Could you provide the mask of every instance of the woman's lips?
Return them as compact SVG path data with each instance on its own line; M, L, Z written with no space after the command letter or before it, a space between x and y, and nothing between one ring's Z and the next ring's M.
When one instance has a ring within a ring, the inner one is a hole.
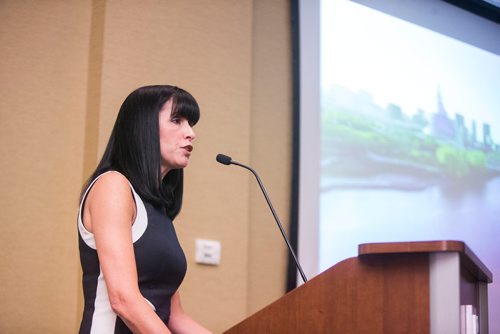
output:
M193 151L193 146L191 145L187 145L183 147L181 147L190 153Z

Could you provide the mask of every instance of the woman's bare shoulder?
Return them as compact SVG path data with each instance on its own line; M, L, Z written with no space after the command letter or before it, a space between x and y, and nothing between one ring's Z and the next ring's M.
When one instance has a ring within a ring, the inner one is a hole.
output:
M106 205L106 203L116 206L121 206L123 205L128 206L133 205L133 197L130 184L126 177L120 173L113 170L102 175L96 180L89 193L87 201L92 207L92 203L98 203Z
M119 172L115 171L110 171L104 173L100 175L94 183L90 191L93 191L95 189L112 191L127 190L127 192L130 188L130 184L128 180L124 175Z

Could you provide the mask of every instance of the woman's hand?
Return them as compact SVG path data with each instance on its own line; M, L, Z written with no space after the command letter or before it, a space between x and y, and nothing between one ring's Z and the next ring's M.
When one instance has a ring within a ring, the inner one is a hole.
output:
M171 311L169 323L169 327L174 334L211 334L211 332L206 329L196 322L185 313L183 309L181 304L179 291L177 291L172 298L171 303Z

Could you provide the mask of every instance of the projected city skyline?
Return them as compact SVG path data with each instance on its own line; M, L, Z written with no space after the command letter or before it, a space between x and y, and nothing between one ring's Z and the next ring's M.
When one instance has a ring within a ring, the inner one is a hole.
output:
M488 123L478 121L474 119L467 120L463 115L457 113L450 117L453 112L447 109L441 95L440 88L436 88L435 108L431 111L419 109L412 114L394 103L389 103L385 106L378 105L368 91L354 92L345 87L334 85L329 92L324 92L324 100L322 108L322 170L325 177L322 185L323 191L335 186L352 187L390 187L409 190L416 190L435 185L459 185L463 187L500 175L500 146L492 140L492 126ZM385 178L366 179L370 176L384 174ZM358 178L365 178L365 182L360 182ZM407 175L402 178L393 175Z

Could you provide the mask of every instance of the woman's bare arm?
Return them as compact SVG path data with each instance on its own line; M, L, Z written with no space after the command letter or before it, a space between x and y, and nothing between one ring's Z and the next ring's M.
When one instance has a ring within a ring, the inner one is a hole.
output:
M83 217L85 227L94 234L100 264L106 284L110 303L113 310L126 324L135 333L171 333L139 291L131 228L136 212L135 204L129 183L125 177L118 173L112 172L101 176L89 193L85 205Z

